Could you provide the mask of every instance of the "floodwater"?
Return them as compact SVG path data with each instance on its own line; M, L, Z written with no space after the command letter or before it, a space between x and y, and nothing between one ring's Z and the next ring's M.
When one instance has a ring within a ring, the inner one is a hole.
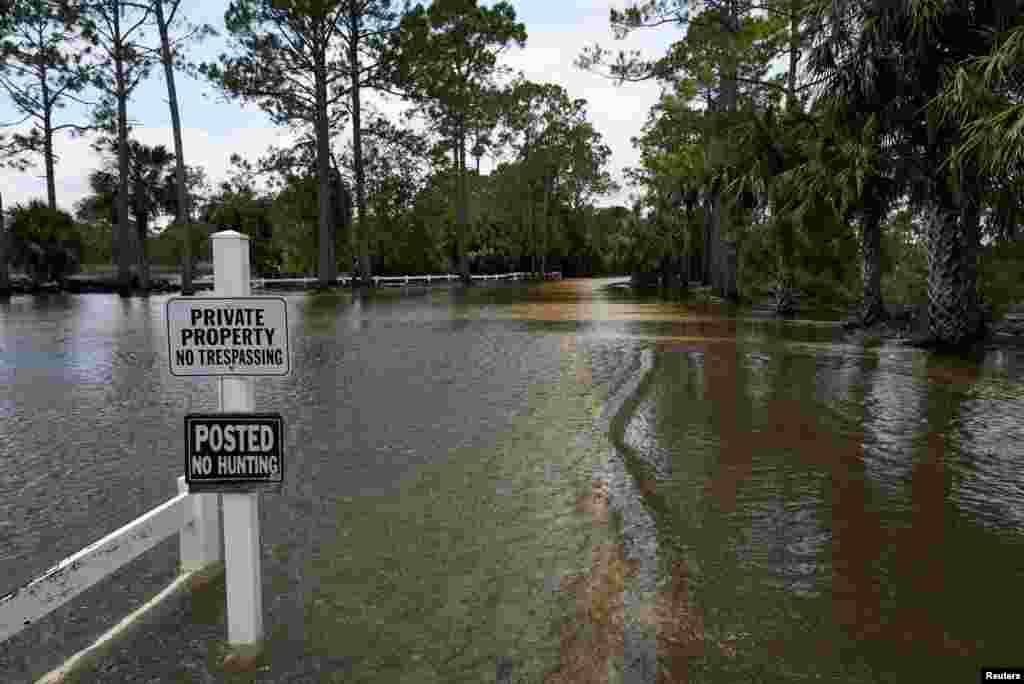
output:
M889 344L848 344L835 323L756 319L717 306L659 302L610 287L607 279L329 294L288 294L294 373L256 381L256 409L282 412L286 426L286 484L281 494L261 496L266 664L244 682L807 682L974 681L983 666L1020 666L1019 621L1024 570L1024 352L994 349L961 361ZM56 562L170 497L182 465L184 414L216 409L216 381L169 375L163 297L126 300L107 295L53 296L0 301L0 595L26 582ZM208 610L195 606L142 627L86 681L218 681L225 628L221 601ZM128 614L138 600L113 609L114 597L170 580L176 553L171 541L0 648L0 669L30 682L113 623L87 617L90 607Z

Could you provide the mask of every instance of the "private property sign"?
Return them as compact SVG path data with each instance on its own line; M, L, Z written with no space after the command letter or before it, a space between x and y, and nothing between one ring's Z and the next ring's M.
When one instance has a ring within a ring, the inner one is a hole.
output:
M290 373L286 303L282 297L247 297L225 298L175 297L167 301L167 320L170 372L176 376L282 376Z
M186 481L191 492L240 492L279 489L283 482L283 419L279 413L213 413L209 414L188 414L185 419L186 465Z

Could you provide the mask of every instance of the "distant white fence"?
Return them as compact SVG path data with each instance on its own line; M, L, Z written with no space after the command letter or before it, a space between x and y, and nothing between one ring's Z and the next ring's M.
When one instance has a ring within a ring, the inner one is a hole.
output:
M447 281L458 280L461 276L453 274L438 274L436 275L415 275L383 277L378 276L374 276L373 279L375 286L380 284L389 285L397 284L402 285L419 282L423 282L429 284L435 281ZM488 281L491 280L516 280L526 277L526 273L518 272L513 273L497 274L490 275L484 274L470 275L471 279Z
M219 529L218 494L190 494L183 475L177 480L178 494L135 520L63 560L41 576L0 599L0 644L23 630L172 535L178 534L180 539L180 574L190 575L201 571L222 559Z
M404 285L418 283L451 282L461 278L456 274L428 274L426 275L380 276L371 277L375 286ZM252 289L263 289L277 285L298 285L304 287L315 285L319 279L315 277L302 277L300 278L252 278L251 283ZM472 280L520 280L530 275L523 272L508 273L488 275L484 274L471 275ZM213 278L208 276L194 279L194 284L212 286ZM343 285L348 285L354 279L350 276L337 276L336 282Z

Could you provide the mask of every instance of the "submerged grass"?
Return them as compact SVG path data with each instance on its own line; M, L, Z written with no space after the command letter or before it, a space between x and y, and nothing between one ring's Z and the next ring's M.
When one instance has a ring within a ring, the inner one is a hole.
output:
M488 453L467 449L454 452L447 463L423 469L398 497L350 499L337 504L338 538L323 545L308 571L320 581L305 609L310 650L320 655L344 653L351 657L352 667L332 681L432 682L494 681L498 659L513 661L513 681L539 682L558 667L564 650L563 628L576 613L574 597L558 590L565 578L590 570L590 551L605 538L577 508L578 495L589 488L592 469L608 452L600 437L588 445L575 440L578 433L589 428L599 400L581 382L571 353L564 363L563 381L552 387L535 388L528 412L496 449Z

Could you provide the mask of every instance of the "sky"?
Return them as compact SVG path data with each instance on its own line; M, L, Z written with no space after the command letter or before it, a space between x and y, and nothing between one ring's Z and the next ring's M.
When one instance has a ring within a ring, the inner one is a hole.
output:
M525 25L528 37L525 47L505 50L502 62L532 81L560 84L572 98L587 99L589 117L612 151L609 169L622 188L618 193L597 200L597 205L628 204L629 191L622 174L623 167L637 166L639 155L629 140L640 133L651 106L657 101L661 88L652 82L617 85L604 77L578 69L572 64L585 47L596 43L606 48L640 50L645 57L660 57L681 34L678 28L669 26L639 31L618 42L613 38L609 23L609 9L626 3L603 0L511 0L518 20ZM256 106L226 100L213 86L178 72L176 78L183 130L183 144L186 163L204 167L213 186L227 177L230 156L235 152L253 161L271 145L287 145L294 135L287 129L275 126ZM137 89L129 105L129 117L134 127L133 136L147 145L162 144L174 150L163 70L158 67ZM74 138L61 131L54 142L59 159L56 171L57 202L61 208L71 212L75 203L89 194L87 175L102 164L99 155L90 148L90 138ZM180 11L189 22L208 22L222 34L187 50L191 61L211 61L228 48L222 19L228 0L184 0ZM42 163L25 173L0 168L0 185L5 207L47 196ZM82 123L88 119L87 107L69 104L55 123ZM20 119L4 93L0 92L0 124ZM398 114L401 105L381 103L380 111ZM348 130L333 142L337 150L351 138ZM480 170L487 174L490 165L485 157Z

